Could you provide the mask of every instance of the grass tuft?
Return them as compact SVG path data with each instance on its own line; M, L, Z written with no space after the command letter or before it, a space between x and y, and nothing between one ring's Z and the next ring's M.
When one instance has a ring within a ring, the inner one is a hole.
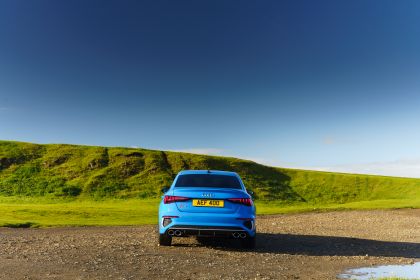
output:
M16 223L4 223L3 225L4 227L15 228L24 228L39 227L36 223L30 222L18 222Z

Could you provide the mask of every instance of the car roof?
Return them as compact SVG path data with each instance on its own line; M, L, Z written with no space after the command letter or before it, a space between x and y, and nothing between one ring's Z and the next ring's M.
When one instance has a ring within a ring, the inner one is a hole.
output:
M222 175L233 176L237 176L239 175L235 172L228 171L212 170L183 170L178 173L178 175L182 175L197 174L207 174Z

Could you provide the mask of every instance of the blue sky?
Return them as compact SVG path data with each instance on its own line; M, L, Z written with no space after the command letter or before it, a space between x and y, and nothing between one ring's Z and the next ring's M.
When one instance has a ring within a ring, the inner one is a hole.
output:
M420 177L420 2L375 0L343 1L96 1L6 1L0 2L0 138L41 143L70 143L115 146L134 146L156 149L187 151L241 157L276 166L403 176Z

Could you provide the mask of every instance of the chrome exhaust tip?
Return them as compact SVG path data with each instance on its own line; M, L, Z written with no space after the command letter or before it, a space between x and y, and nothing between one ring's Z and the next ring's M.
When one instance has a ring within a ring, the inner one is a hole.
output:
M169 230L168 233L168 235L173 236L174 235L174 231L173 230Z
M240 234L237 232L235 232L232 234L234 238L239 238Z
M246 234L245 233L241 233L239 234L240 238L244 239L245 237L246 239Z
M173 233L177 236L181 236L182 234L183 233L179 230L177 230Z

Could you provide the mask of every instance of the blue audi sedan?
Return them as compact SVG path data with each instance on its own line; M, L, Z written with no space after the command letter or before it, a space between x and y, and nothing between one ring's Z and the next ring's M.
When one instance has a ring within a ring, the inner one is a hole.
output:
M239 240L244 248L254 248L256 239L255 208L252 198L252 191L247 191L241 179L237 173L224 171L200 170L191 170L187 171L181 171L176 177L170 188L163 189L164 194L159 208L159 245L164 246L170 246L173 237L185 237L192 236L216 238L222 237L235 239Z

